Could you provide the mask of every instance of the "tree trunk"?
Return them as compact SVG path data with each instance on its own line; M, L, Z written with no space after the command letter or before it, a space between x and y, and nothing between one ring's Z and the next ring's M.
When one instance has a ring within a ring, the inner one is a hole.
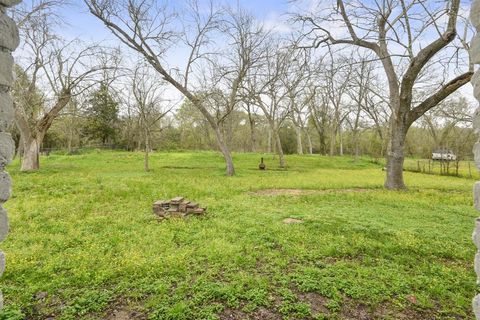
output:
M19 142L16 154L16 157L21 158L23 154L24 148L24 141L23 136L20 132Z
M279 164L280 168L285 168L285 162L283 150L280 137L278 130L275 130L275 137L277 152L279 156Z
M343 146L343 134L341 126L340 125L338 132L339 130L339 146L340 148L339 155L342 156L344 155Z
M330 149L329 154L330 156L334 156L336 152L336 139L337 131L335 127L332 131L330 139Z
M40 169L39 162L39 154L41 142L44 139L34 138L29 138L24 144L24 151L21 164L21 171L25 172L28 171L34 171Z
M270 129L268 130L267 143L267 153L272 153L272 130Z
M315 128L319 136L319 143L320 141L319 149L319 153L323 155L325 155L326 151L326 146L325 135L324 130L325 132L325 122L323 116L321 122L315 113L313 113L313 120Z
M297 154L302 155L303 153L302 133L302 131L301 127L297 126L295 126L296 135L297 145Z
M225 143L220 129L218 126L215 126L214 129L217 141L217 143L224 158L226 165L226 172L227 176L233 176L235 173L232 156L228 147Z
M231 117L227 117L222 121L221 128L224 130L221 130L223 133L225 144L229 146L233 146L233 126L232 122Z
M148 130L145 130L145 144L144 163L144 171L147 172L150 170L149 167L149 153L150 149L149 136Z
M353 138L354 148L355 162L358 162L360 154L360 150L359 135L358 129L355 129L353 133L354 137Z
M387 171L386 180L384 186L388 189L405 189L406 187L403 178L404 150L406 135L409 126L401 121L395 121L392 124L389 144L388 148L387 161Z
M256 152L256 144L255 127L255 120L249 115L250 133L250 138L251 142L250 151L254 153Z
M324 129L323 129L319 131L320 150L320 152L322 155L326 155L327 148L326 137L325 138L325 133Z
M305 132L305 134L307 139L309 154L312 155L313 153L313 147L311 138L310 134L307 129Z
M72 151L73 137L73 123L72 123L69 131L67 145L68 154L72 154L73 150Z

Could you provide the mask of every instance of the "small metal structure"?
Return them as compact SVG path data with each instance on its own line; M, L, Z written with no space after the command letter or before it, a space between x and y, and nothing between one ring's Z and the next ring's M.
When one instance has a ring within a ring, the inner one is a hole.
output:
M266 169L266 165L264 163L264 159L262 156L261 160L261 164L260 162L259 167L260 170L264 170Z

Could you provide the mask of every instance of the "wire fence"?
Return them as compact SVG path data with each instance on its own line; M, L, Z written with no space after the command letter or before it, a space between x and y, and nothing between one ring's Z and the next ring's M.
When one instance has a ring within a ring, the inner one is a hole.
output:
M462 160L464 161L457 160L453 161L424 159L405 159L404 166L404 171L411 172L434 175L453 176L474 179L480 179L480 174L476 168L474 161ZM48 156L51 154L79 154L88 152L94 150L103 150L134 151L138 149L116 144L91 144L69 148L42 148L40 154L44 156ZM376 158L372 161L380 165L386 165L385 160Z
M451 161L445 160L417 159L406 159L404 165L404 169L405 171L436 175L451 176L469 178L474 179L472 178L478 179L480 175L476 169L475 162L471 161L465 161L455 160Z
M48 155L57 153L64 154L77 154L92 150L97 150L95 149L104 150L109 150L130 151L134 151L135 149L127 147L123 145L111 144L90 144L76 147L66 148L40 148L40 154L44 156L48 156Z

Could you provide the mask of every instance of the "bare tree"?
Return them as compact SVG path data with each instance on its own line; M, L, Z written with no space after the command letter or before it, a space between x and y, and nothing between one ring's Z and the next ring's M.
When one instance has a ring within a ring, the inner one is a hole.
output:
M449 99L441 102L442 109L433 109L426 113L422 118L422 123L433 139L434 147L442 149L448 149L452 147L449 143L448 138L458 125L463 125L464 127L471 123L471 108L465 98L458 98L456 99ZM453 98L456 98L454 94Z
M330 118L328 111L328 101L327 96L321 88L314 84L309 87L309 91L311 92L312 98L309 100L308 107L310 118L318 134L319 138L319 153L323 155L327 155L326 133L329 123Z
M337 152L337 136L339 139L339 154L343 156L343 145L342 126L350 111L346 98L352 74L352 65L350 60L342 56L337 58L331 55L329 63L325 63L320 73L322 82L325 86L325 92L327 100L327 104L332 110L332 115L330 139L330 148L329 155L334 156Z
M387 0L379 2L347 1L337 0L335 9L328 11L329 16L314 16L307 14L299 14L298 19L308 29L303 38L312 40L311 47L318 47L323 44L334 45L353 46L372 51L382 64L389 87L389 103L391 108L389 149L387 157L387 173L385 187L389 189L405 189L403 177L404 149L406 135L411 125L425 113L469 81L473 75L470 63L465 63L467 71L450 80L446 80L454 71L447 67L456 59L463 60L456 54L460 51L455 45L457 21L461 0L455 0L440 2L416 0ZM430 84L430 94L419 101L414 101L414 93L419 83ZM431 76L437 70L444 70L443 74L439 75L440 81L434 81ZM333 20L336 24L336 32L332 34L327 24ZM344 36L339 31L339 22L343 26ZM435 39L431 40L432 33L436 35Z
M202 62L212 57L210 33L221 30L221 19L220 12L215 10L212 4L207 10L200 8L197 1L189 1L189 12L190 16L180 19L185 22L184 32L177 32L178 26L177 14L163 1L147 0L143 1L123 0L84 0L91 13L103 22L107 28L127 46L144 56L147 62L169 83L191 102L203 115L215 133L218 146L224 157L226 164L226 173L230 176L234 174L234 166L230 151L225 141L218 123L213 115L209 112L208 107L202 97L197 94L198 89L193 88L191 78L194 70L198 70ZM179 67L169 68L165 62L165 57L169 48L179 41L184 43L189 50L189 54L182 75ZM234 77L232 90L229 95L230 104L236 104L236 86L239 86L245 71L240 68ZM232 27L239 24L234 21Z
M286 167L285 159L279 131L283 122L287 119L290 111L288 107L287 96L288 92L286 91L282 81L287 71L287 66L291 51L282 49L279 42L273 40L268 49L265 59L265 63L253 74L249 78L247 84L247 91L252 103L258 106L262 111L269 125L271 137L274 141L279 158L279 165L282 169ZM269 138L269 144L271 143Z
M363 111L368 107L368 96L370 92L370 83L372 82L373 72L373 63L368 61L370 59L368 57L362 57L358 62L352 59L351 63L355 65L352 70L351 84L348 89L348 95L352 102L352 113L353 117L347 117L347 122L350 126L353 137L352 142L354 150L355 161L358 161L360 153L360 123ZM354 67L358 66L358 68Z
M202 81L205 92L203 99L209 111L214 115L218 125L222 130L225 140L231 144L233 136L233 127L235 122L233 116L239 108L240 104L245 102L245 95L244 88L250 73L260 67L263 62L264 56L264 44L269 34L263 30L263 26L251 15L241 9L233 10L229 9L225 18L224 25L222 29L226 40L229 44L218 58L220 59L210 59L207 65L207 71L203 72L203 77Z
M286 67L286 71L281 78L282 84L285 87L288 104L290 118L295 128L297 144L297 154L303 154L303 137L305 126L305 112L307 108L307 103L313 93L307 94L306 90L305 90L309 83L310 71L308 68L310 61L309 62L310 57L307 52L303 51L291 55L291 61Z
M172 104L167 101L164 96L164 85L158 77L156 72L153 76L145 64L138 64L133 71L131 79L131 88L133 96L133 106L137 113L139 122L140 129L143 134L144 142L144 170L148 172L150 170L149 161L149 154L151 151L151 135L155 127L158 127L159 121L163 119L173 108Z
M256 128L259 121L258 110L259 112L258 107L254 104L247 97L242 101L241 105L247 114L248 121L250 130L250 152L256 152L257 150L256 145L257 147L257 139Z
M92 81L103 67L95 64L97 55L101 49L97 46L84 46L76 40L67 43L53 33L50 23L49 11L37 10L35 16L31 16L27 19L23 18L20 30L24 39L24 50L30 53L28 57L21 66L17 66L16 71L18 80L14 87L15 114L17 126L21 134L21 140L23 144L22 171L39 170L39 152L45 135L51 126L54 120L71 100L72 97L86 90L91 86Z

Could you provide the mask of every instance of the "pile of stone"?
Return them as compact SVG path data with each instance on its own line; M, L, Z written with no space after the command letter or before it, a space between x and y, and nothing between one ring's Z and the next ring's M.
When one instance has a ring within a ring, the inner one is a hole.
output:
M206 212L206 208L199 207L198 203L192 202L182 197L176 197L168 201L166 200L162 200L156 201L153 205L153 211L156 216L160 220L171 217L182 218L186 217L190 215L202 215Z

